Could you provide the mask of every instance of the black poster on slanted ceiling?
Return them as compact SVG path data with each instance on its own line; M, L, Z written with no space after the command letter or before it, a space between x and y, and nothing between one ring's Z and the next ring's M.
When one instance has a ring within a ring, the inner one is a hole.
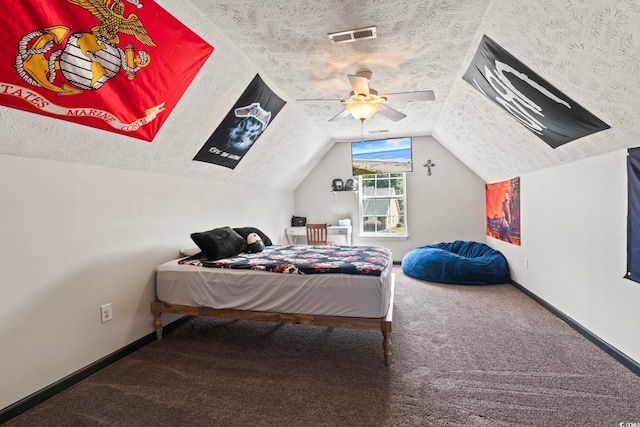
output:
M624 277L633 281L640 282L640 148L630 148L628 151L627 164L628 186L628 205L627 228L627 271Z
M533 133L554 149L573 140L610 128L607 124L592 114L541 77L498 45L485 34L469 67L462 78L506 111Z
M257 74L234 106L197 154L193 160L212 163L234 169L246 153L276 116L286 103L274 93Z

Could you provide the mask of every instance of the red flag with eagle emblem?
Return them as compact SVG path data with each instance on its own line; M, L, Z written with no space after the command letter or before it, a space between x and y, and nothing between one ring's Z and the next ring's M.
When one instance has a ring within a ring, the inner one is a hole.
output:
M193 32L152 0L0 0L0 14L6 18L0 29L0 105L6 106L86 125L148 141L152 141L172 110L213 51L213 47Z

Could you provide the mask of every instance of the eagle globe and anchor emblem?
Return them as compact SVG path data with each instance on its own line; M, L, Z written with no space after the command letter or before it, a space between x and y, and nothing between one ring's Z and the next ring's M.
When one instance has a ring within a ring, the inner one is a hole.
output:
M123 68L129 80L133 80L140 69L150 65L151 57L144 51L135 52L133 44L127 43L124 50L117 46L120 42L119 33L130 35L145 45L152 47L156 46L136 14L132 13L124 18L124 4L122 0L66 0L70 3L82 7L100 20L101 24L92 28L90 33L80 32L71 33L71 29L61 25L44 28L30 32L20 40L15 65L17 71L24 81L36 87L42 87L55 92L58 96L77 95L89 90L98 90ZM143 7L139 0L125 0L139 8ZM60 71L66 82L55 84ZM68 39L64 47L56 50L68 35Z

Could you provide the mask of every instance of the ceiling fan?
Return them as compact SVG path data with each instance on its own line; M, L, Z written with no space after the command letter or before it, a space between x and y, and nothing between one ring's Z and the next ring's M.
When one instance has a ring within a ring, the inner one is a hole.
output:
M309 101L313 102L324 101L338 101L346 105L346 109L329 120L334 121L343 119L352 116L362 122L373 117L377 112L393 121L398 121L404 119L406 115L386 105L386 101L393 102L420 101L432 101L435 99L434 92L430 90L409 92L391 93L382 95L368 85L372 75L372 72L368 70L362 70L353 75L348 75L349 80L352 87L349 97L344 99L329 99L325 98L315 99L299 99L296 101Z

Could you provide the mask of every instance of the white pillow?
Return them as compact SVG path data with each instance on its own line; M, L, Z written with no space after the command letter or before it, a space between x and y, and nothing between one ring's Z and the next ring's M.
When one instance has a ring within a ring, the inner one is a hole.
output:
M181 249L180 252L183 256L192 256L200 252L201 252L201 250L198 246L194 245L195 246L191 246Z

